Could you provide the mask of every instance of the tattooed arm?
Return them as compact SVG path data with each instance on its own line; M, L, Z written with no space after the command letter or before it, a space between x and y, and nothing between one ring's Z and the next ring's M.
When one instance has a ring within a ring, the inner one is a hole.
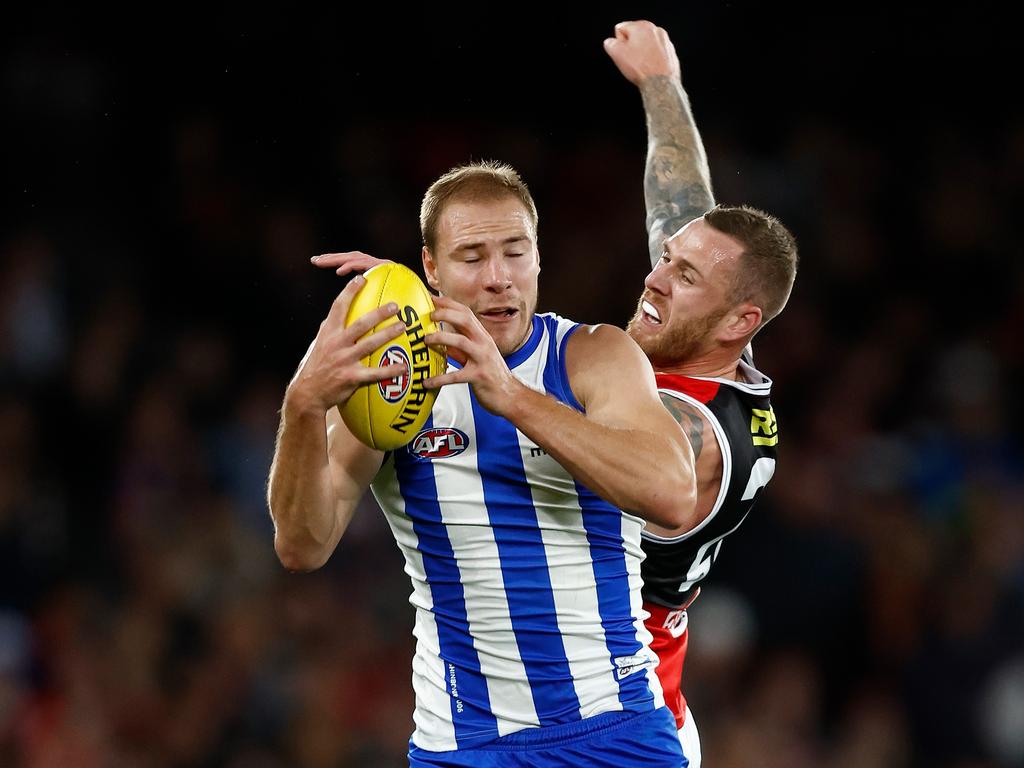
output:
M645 172L645 196L650 257L653 266L660 259L664 241L685 224L702 215L715 205L706 153L692 114L688 97L681 83L681 70L673 44L664 30L647 21L635 21L616 24L615 37L605 40L605 49L623 75L640 89L647 119L648 135L648 151Z
M696 460L702 455L704 441L704 431L706 422L702 415L692 406L662 391L659 396L663 404L680 426L690 443Z
M717 500L721 485L723 468L721 449L711 424L694 405L662 390L660 397L664 406L681 427L693 449L697 491L695 513L687 527L670 529L648 522L647 529L657 535L669 537L683 534L703 521L711 512Z

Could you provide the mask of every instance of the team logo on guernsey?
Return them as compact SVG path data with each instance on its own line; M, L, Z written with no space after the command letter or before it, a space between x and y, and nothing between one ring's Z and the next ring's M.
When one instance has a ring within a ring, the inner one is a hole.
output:
M634 655L630 656L617 657L613 659L616 666L616 676L620 680L644 669L651 665L651 659L642 655Z
M399 346L391 346L381 356L379 367L385 367L389 365L403 365L408 369L397 377L379 382L378 384L381 395L389 403L399 402L407 393L410 383L410 377L408 372L410 368L409 359L404 349Z
M449 458L460 454L465 451L469 444L469 437L460 430L453 428L431 428L420 431L409 444L408 449L411 454L422 460L429 460Z
M776 417L772 407L767 410L752 408L751 428L752 444L760 446L775 446L778 442L778 430Z

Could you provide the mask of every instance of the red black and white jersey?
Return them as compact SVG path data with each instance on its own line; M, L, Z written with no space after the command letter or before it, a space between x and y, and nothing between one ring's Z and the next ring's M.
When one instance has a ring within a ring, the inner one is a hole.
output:
M661 680L666 702L674 714L679 727L683 726L686 704L681 692L681 675L687 644L687 608L699 591L699 584L708 575L726 537L740 527L775 470L778 435L776 419L770 403L771 381L744 360L739 365L740 380L694 377L657 373L659 393L678 399L700 412L711 427L719 446L722 459L722 475L717 497L709 515L692 530L674 537L662 537L645 530L642 535L642 546L646 556L642 566L644 608L651 614L646 623L654 638L651 647L659 656L658 676Z
M722 477L717 499L708 516L691 531L667 539L644 530L642 543L646 558L642 565L644 600L670 609L681 608L691 600L700 581L706 577L721 548L723 539L739 527L754 504L759 493L774 474L778 436L776 419L770 403L771 380L741 360L738 371L744 380L691 377L660 373L656 374L659 392L685 402L700 412L711 425L720 449L722 460Z

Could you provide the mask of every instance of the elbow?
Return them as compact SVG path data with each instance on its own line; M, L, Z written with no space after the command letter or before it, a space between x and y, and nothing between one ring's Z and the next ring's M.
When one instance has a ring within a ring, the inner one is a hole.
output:
M664 482L664 491L655 498L648 515L648 520L662 527L683 533L690 530L696 524L697 492L695 479L692 474L682 474L671 482Z
M651 464L657 473L646 482L645 487L656 490L649 498L645 517L649 522L681 534L686 532L697 524L697 503L698 499L695 460L693 452L680 430L677 440L665 439L658 451L663 460ZM657 445L652 439L651 444Z
M318 569L325 564L327 557L324 553L300 547L288 541L278 533L275 537L274 545L277 556L283 567L290 572L310 572Z
M333 548L326 545L322 537L318 537L309 527L296 519L297 515L283 503L275 503L276 499L272 497L267 499L270 515L274 525L274 549L279 561L285 569L291 572L308 572L316 570L323 566L329 558Z

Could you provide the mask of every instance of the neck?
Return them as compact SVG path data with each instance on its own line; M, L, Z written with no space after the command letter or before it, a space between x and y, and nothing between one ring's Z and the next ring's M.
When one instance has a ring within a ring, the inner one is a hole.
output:
M669 364L660 364L654 366L656 372L689 376L698 376L708 378L723 378L735 380L739 380L738 366L740 355L732 350L723 350L716 353L710 353Z

